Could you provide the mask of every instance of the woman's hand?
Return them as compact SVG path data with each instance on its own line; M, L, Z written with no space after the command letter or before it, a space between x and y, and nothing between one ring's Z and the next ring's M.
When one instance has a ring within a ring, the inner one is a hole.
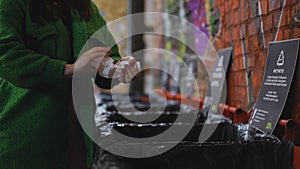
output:
M110 57L107 55L101 60L100 66L99 64L98 69L98 74L103 77L110 79L114 78L115 73L116 69L116 66L114 64L114 60Z
M73 64L67 64L65 67L64 77L72 77L74 72L79 74L86 75L92 75L96 73L101 61L104 57L104 56L108 54L110 50L110 48L102 47L94 47L81 55L77 61Z
M134 77L139 76L141 70L139 61L138 63L135 58L131 56L129 56L121 59L116 65L121 68L119 80L124 83L128 83L132 81Z
M98 68L98 72L101 76L106 78L113 79L119 78L119 82L120 81L124 83L129 83L135 76L139 75L140 71L140 67L139 62L136 61L135 58L131 57L131 56L123 58L116 63L114 65L113 61L114 63L113 59L108 56L105 56L101 61L101 62Z

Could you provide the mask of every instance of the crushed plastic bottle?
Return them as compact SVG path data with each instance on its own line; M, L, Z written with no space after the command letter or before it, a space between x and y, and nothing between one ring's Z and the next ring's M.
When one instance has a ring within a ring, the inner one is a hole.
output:
M121 61L114 64L114 60L108 56L105 56L103 60L101 62L98 71L101 76L106 78L111 79L120 78L120 77L122 70L126 64L129 64L129 62L125 60L121 60ZM141 69L140 62L136 62L137 69L140 71Z

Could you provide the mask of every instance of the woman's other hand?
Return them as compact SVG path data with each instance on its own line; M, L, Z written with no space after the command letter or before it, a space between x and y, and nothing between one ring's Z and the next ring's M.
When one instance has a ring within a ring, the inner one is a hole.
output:
M77 74L84 75L92 75L96 73L100 64L101 61L103 60L104 56L109 54L110 48L102 47L94 47L81 55L77 61L73 64L67 64L65 67L64 77L72 77L74 72Z

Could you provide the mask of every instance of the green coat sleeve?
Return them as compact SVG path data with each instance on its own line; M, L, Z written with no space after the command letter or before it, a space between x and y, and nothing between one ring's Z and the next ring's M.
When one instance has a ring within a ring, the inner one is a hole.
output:
M0 0L0 77L19 87L24 88L31 88L44 86L48 86L52 87L57 85L62 78L64 70L64 66L66 62L59 60L52 59L48 56L44 56L26 48L23 38L24 36L25 18L26 14L25 5L25 1L13 0L15 1Z

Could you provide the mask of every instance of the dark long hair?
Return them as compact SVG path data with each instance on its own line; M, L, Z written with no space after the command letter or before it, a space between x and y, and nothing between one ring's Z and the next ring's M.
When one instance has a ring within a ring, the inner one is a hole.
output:
M29 3L32 19L34 22L51 21L49 22L54 21L59 17L64 17L68 15L70 10L70 9L74 9L78 11L82 19L86 20L85 21L89 20L91 7L91 1L89 0L29 0ZM57 7L53 4L59 4L58 12L58 16L53 14L53 10L50 10L55 8Z

